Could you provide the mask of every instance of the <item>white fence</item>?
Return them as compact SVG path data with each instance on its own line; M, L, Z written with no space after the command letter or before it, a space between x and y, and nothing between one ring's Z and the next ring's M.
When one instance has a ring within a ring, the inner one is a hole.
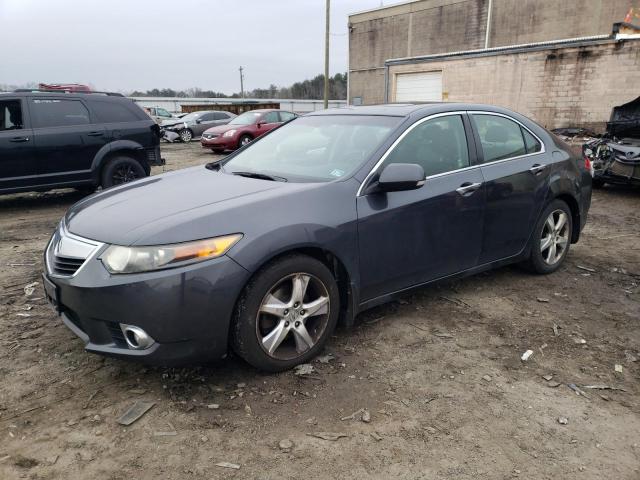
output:
M242 103L241 99L220 98L162 97L129 97L144 107L160 107L174 113L182 112L181 105L220 105L227 104ZM246 102L255 102L255 108L260 108L260 103L279 103L281 109L294 112L300 114L323 109L323 100L317 100L276 99L247 99ZM346 100L329 100L329 108L344 108L347 104Z

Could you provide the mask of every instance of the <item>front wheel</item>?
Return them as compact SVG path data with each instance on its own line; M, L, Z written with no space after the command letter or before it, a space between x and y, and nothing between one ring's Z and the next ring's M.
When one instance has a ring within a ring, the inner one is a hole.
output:
M329 269L320 261L304 255L290 255L272 263L256 274L246 287L236 307L232 337L233 348L242 358L258 369L273 372L283 371L310 360L321 351L336 325L340 308L340 298L336 281Z
M252 141L252 137L248 135L242 135L239 140L238 144L238 148L244 147Z
M527 265L534 273L547 274L556 271L563 263L569 251L572 235L572 214L567 204L561 200L553 200L546 208L542 214L533 234L531 253Z
M184 129L179 132L179 136L182 142L187 143L191 141L193 137L193 133L188 129Z

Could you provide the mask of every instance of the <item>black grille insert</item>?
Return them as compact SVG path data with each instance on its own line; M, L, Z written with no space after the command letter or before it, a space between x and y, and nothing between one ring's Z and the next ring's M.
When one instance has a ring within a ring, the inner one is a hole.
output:
M85 260L83 259L74 258L58 256L53 256L53 262L52 269L54 274L62 275L66 275L70 276L75 274L77 270L81 267Z

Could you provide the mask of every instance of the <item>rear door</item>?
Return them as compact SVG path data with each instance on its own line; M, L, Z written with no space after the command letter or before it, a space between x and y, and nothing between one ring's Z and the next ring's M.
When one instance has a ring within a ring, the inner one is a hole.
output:
M513 118L501 114L478 112L472 112L472 117L476 141L478 145L482 174L485 180L486 203L484 229L480 259L481 264L511 257L521 252L525 247L544 202L548 189L551 166L550 153L544 152L544 144L529 130Z
M33 133L29 126L24 98L11 98L3 96L0 100L0 190L36 185L38 183L34 147Z
M70 183L79 181L91 179L91 165L96 154L107 142L105 129L103 125L94 123L87 106L83 100L76 98L46 97L40 95L29 98L29 109L33 127L37 168L43 184L54 183Z
M485 201L482 175L479 166L475 165L475 145L465 113L455 112L417 121L392 148L377 170L378 174L389 163L414 163L422 166L426 174L425 184L419 189L399 192L360 194L357 199L359 251L363 301L473 268L477 264L481 249L483 218ZM369 181L375 180L374 172Z

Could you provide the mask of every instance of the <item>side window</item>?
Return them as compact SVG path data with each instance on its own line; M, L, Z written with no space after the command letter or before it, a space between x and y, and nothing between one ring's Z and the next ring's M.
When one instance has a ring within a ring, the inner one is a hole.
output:
M215 118L213 113L205 113L201 115L200 120L202 122L206 122L214 120L214 118Z
M121 104L113 102L97 101L93 101L91 104L93 110L96 115L98 122L105 123L133 122L138 120L135 114Z
M228 119L228 117L225 113L221 112L215 112L217 113L213 113L213 120L224 120Z
M276 123L280 122L278 114L278 112L269 112L263 117L263 121L268 124L272 123Z
M504 117L486 114L474 114L473 118L478 131L484 155L484 163L510 158L526 154L526 150L520 125L515 122Z
M162 108L158 108L157 111L157 115L160 116L169 118L171 115L167 110Z
M296 117L296 115L290 112L282 111L280 111L280 117L282 122L286 122Z
M427 176L448 172L469 166L469 157L468 148L463 121L461 115L449 115L428 120L412 129L389 155L384 164L395 163L415 163L422 166Z
M4 101L0 101L0 131L9 130L17 130L23 128L22 111L20 100L8 100Z
M82 102L78 100L56 99L31 99L31 105L34 127L38 128L83 125L90 123L89 112Z
M530 133L525 129L521 127L522 132L525 142L526 150L527 154L532 153L540 152L542 149L540 142Z

